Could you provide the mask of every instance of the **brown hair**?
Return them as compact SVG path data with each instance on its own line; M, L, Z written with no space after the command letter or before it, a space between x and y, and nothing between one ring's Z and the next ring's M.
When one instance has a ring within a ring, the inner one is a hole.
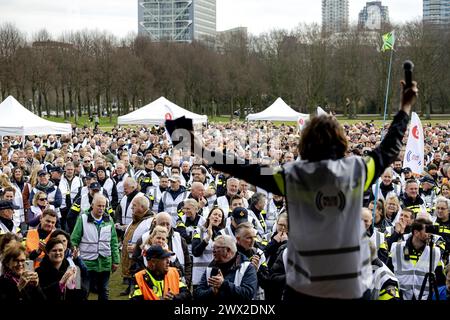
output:
M330 159L336 160L344 157L348 147L348 142L343 127L339 124L337 120L330 116L326 115L315 117L303 129L298 149L301 159L313 162Z
M4 273L9 270L9 265L12 260L16 259L22 254L26 255L26 250L24 246L19 242L14 242L16 243L10 243L6 245L4 253L2 256L2 272Z

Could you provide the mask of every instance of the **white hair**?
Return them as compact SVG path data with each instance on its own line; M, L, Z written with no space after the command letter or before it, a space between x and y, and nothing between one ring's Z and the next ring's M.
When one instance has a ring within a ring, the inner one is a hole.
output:
M232 253L234 254L237 252L237 248L235 239L229 235L221 235L217 237L216 238L214 242L216 245L216 243L220 245L221 246L229 248Z

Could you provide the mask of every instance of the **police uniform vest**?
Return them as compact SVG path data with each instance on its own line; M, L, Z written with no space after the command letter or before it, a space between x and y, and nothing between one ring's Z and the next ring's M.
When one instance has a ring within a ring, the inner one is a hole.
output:
M151 196L152 194L154 199L152 210L152 211L157 212L158 210L160 200L161 202L161 197L163 192L161 191L159 187L153 187L151 191L150 192Z
M175 295L179 294L180 284L180 277L178 272L176 268L170 267L163 280L159 281L155 280L153 277L146 269L142 270L135 274L136 283L139 288L139 291L133 293L133 297L134 296L142 295L144 300L159 300L163 298L169 292Z
M366 265L370 266L370 258L367 262L361 257L370 256L368 245L363 245L362 234L364 233L360 218L360 212L366 180L366 165L361 157L348 157L337 160L325 160L317 162L298 161L286 164L284 173L285 181L287 205L289 209L289 229L297 231L289 233L286 283L295 290L304 294L313 296L350 299L361 298L365 289L362 269ZM322 234L325 229L327 234Z
M125 179L129 176L128 173L124 173L121 179L119 180L117 176L113 178L116 183L117 192L118 196L118 201L120 202L124 196L124 186L123 186Z
M83 226L83 235L80 242L79 247L80 255L82 259L87 260L96 260L99 256L106 257L111 256L111 245L110 245L112 234L112 225L104 225L100 227L100 230L98 230L96 223L87 221L90 213L87 214L83 214L81 215Z
M132 216L133 212L131 202L132 204L132 200L128 202L128 196L124 196L120 202L121 211L122 223L122 224L127 225L131 223L133 219ZM133 199L138 196L145 196L142 192L138 192L133 198Z
M377 230L375 230L372 235L371 234L370 240L375 246L377 250L378 250L383 243L384 243L385 239L385 235Z
M428 245L424 249L418 260L415 264L409 259L409 255L405 252L406 241L394 243L391 249L392 263L394 267L394 271L395 275L398 279L404 300L412 300L413 296L418 299L423 281L426 273L429 271L430 249ZM433 245L433 251L432 270L434 271L440 260L440 250ZM423 301L427 299L429 291L429 283L428 280L422 297Z
M399 197L400 196L401 188L400 186L393 183L392 184L394 190L389 191L386 195L387 196L383 196L382 190L381 190L380 186L382 182L379 182L378 189L378 194L376 197L376 199L380 199L384 201L390 197L393 196ZM375 182L372 186L372 193L375 197L376 193L377 185Z
M225 215L225 218L227 218L229 214L230 209L229 208L229 203L228 199L225 195L217 198L217 206L222 209Z
M417 196L416 200L412 204L408 197L407 199L406 197L401 199L403 208L407 208L413 211L415 215L416 215L421 212L428 212L427 209L427 208L420 196Z
M134 232L131 240L132 244L136 244L139 239L150 229L151 224L153 220L153 217L149 217L151 216L144 218L139 224L137 228L136 228ZM129 224L126 229L125 231L125 235L126 234L131 224Z
M245 261L241 263L240 267L236 271L235 277L233 282L235 286L240 286L246 271L251 264L251 262L247 261ZM211 267L207 267L206 270L206 279L210 278L212 269Z
M114 182L111 178L107 178L104 183L102 187L106 192L108 196L109 201L111 202L112 200L112 191L114 187Z
M227 222L225 228L219 231L220 234L224 235L228 235L232 237L234 239L236 239L235 235L232 230L231 227L231 221L228 217Z
M188 192L186 191L180 193L174 200L171 194L170 195L168 191L166 191L162 193L162 196L160 201L162 201L164 205L164 211L168 213L172 216L173 220L173 224L174 226L177 218L178 218L177 213L177 207L180 202L185 200L187 198Z
M20 207L18 208L20 209L14 210L16 214L17 211L18 217L18 222L16 219L15 224L15 226L17 226L21 223L25 222L25 216L24 211L23 200L22 191L21 191L19 186L15 183L13 183L13 187L14 187L16 191L15 193L14 204ZM25 182L24 184L24 188L25 188L28 183Z
M393 272L384 264L380 260L381 266L377 264L372 264L374 287L372 293L372 300L389 300L395 297L399 299L398 290L399 289L395 287L395 292L386 292L386 289L382 289L385 283L390 280L397 283L398 288L398 281Z
M192 285L196 285L200 284L201 278L204 273L206 269L213 259L213 246L214 242L213 239L210 239L201 256L197 257L193 255L192 262L193 260L192 279ZM193 238L202 239L206 236L207 232L203 226L195 231Z
M61 192L62 198L62 202L61 207L62 209L68 207L72 205L75 198L80 191L83 186L83 184L82 180L78 176L74 176L71 183L69 184L68 180L67 180L64 175L61 179L59 186ZM69 195L70 199L70 203L67 203L68 197Z
M435 188L433 188L426 193L422 190L420 192L420 196L424 202L425 205L427 209L427 212L430 213L434 212L435 208L435 202L437 195L436 196L437 192L436 193Z
M20 228L13 226L12 230L9 230L0 220L0 235L3 235L7 233L12 233L19 234L21 232Z

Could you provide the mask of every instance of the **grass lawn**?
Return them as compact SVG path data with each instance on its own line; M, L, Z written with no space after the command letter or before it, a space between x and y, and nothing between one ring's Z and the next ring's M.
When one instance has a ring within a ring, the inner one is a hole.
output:
M109 285L109 299L112 300L129 300L129 296L120 296L120 292L124 291L128 285L122 284L122 281L121 270L120 265L118 269L116 272L111 274ZM89 296L88 300L97 300L98 297L97 294L91 293Z
M367 122L374 119L375 126L380 127L382 126L383 120L381 116L367 115L359 115L357 119L348 119L338 115L337 117L339 121L343 124L353 124L361 122ZM99 117L100 125L101 130L111 130L117 123L117 116L112 116L112 122L109 122L109 117ZM430 123L434 125L442 124L450 122L450 116L445 115L441 119L440 115L430 120L421 119L422 123ZM219 116L217 117L208 117L209 122L214 123L226 123L230 122L230 116ZM75 123L75 119L73 117L65 120L61 117L55 117L51 116L45 118L51 121L60 122ZM78 126L84 126L84 125L92 127L95 125L91 122L90 123L88 116L85 116L78 118ZM275 122L276 125L280 125L283 123L287 125L295 125L295 122ZM391 120L387 119L386 121L388 124Z

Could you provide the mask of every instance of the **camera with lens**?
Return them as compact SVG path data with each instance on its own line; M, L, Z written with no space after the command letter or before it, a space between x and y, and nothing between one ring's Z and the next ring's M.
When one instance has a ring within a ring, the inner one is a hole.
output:
M426 225L425 228L425 232L428 233L439 235L440 234L439 229L439 225Z

